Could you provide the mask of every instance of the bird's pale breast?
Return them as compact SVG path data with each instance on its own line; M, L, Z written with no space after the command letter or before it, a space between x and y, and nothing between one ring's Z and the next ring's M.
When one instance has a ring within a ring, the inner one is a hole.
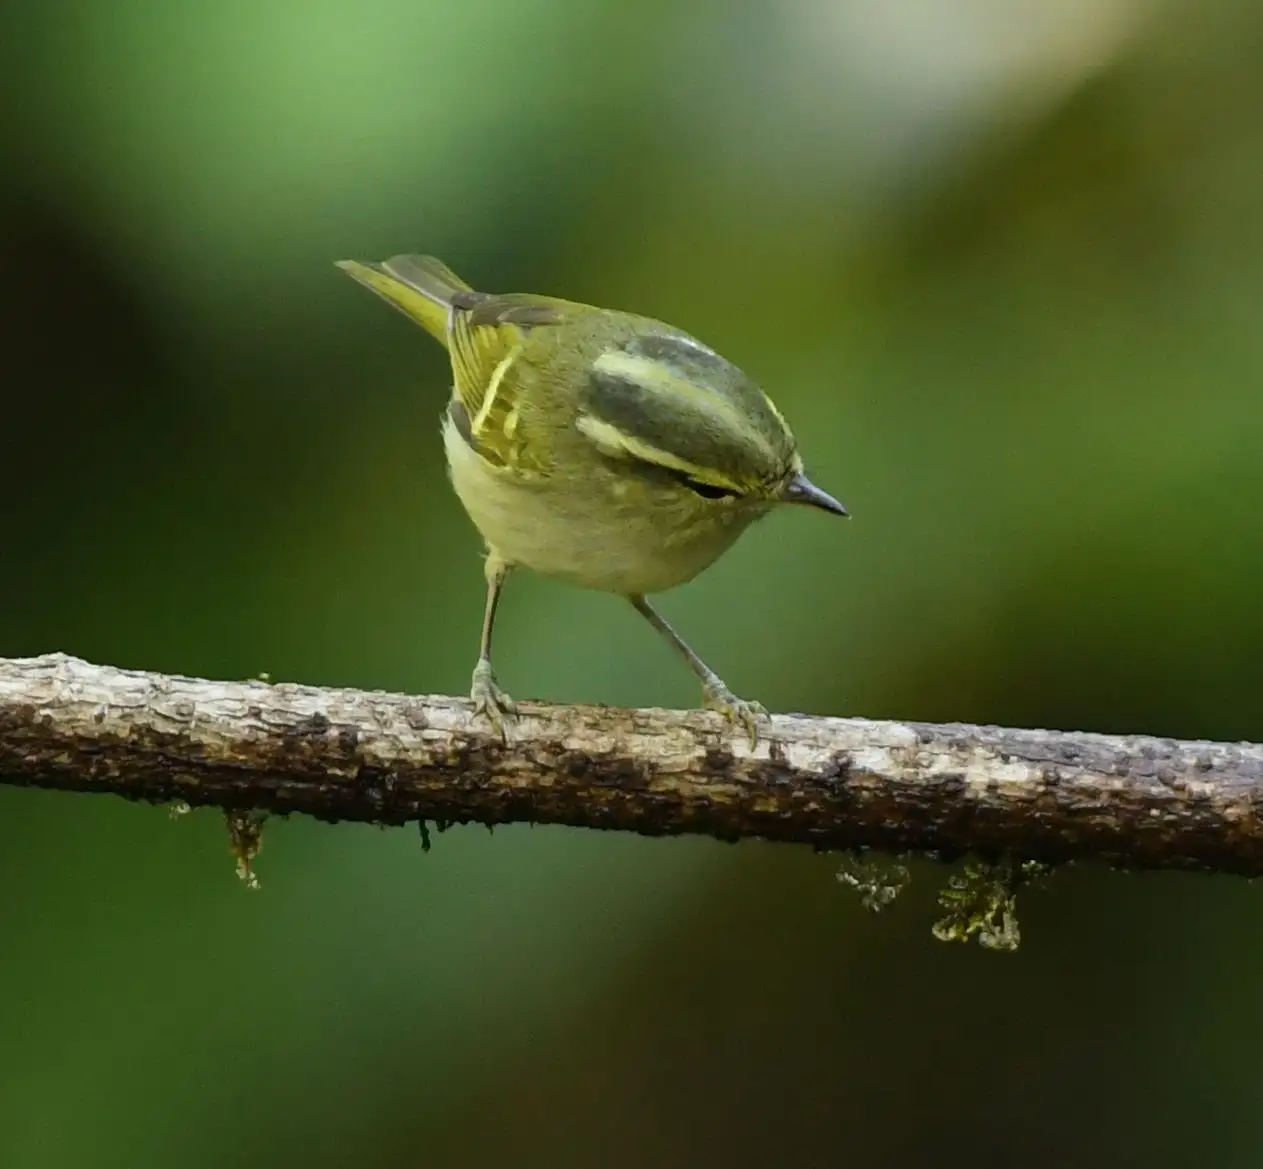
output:
M468 445L449 418L445 417L442 436L455 492L489 547L508 563L594 589L625 594L655 593L689 581L721 555L762 511L737 507L719 512L707 501L694 498L686 488L644 487L624 475L596 468L579 483L548 478L523 481L511 472L491 466Z

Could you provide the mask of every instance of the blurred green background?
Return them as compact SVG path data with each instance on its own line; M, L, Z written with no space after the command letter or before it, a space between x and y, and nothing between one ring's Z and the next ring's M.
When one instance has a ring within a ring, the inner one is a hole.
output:
M446 484L437 431L447 378L439 349L332 268L333 259L431 250L483 288L548 292L661 316L700 335L770 388L796 428L814 478L853 509L849 526L803 512L776 514L664 608L735 689L777 709L1263 740L1263 315L1263 8L1241 2L874 0L464 0L245 0L5 1L0 28L0 656L60 650L125 667L455 694L467 688L482 601L478 541ZM940 872L925 865L895 908L874 919L834 879L837 859L791 848L534 829L452 829L424 856L415 832L286 822L268 832L256 895L234 879L220 817L0 787L0 1167L743 1166L1260 1166L1263 894L1244 881L1073 871L1022 902L1023 948L1011 957L931 940ZM698 698L687 672L620 602L521 576L509 585L496 648L501 679L515 696L687 706Z

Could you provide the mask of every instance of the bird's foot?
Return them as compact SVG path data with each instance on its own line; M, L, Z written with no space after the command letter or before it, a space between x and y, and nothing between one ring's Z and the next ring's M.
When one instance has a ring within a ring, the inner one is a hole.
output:
M760 724L768 720L768 710L757 702L742 699L735 695L717 676L703 683L703 700L705 707L721 714L729 721L745 730L749 738L751 750L756 749L759 739Z
M511 725L517 713L517 706L510 697L500 689L494 677L490 661L483 659L478 662L473 673L470 695L475 715L485 715L502 741L507 743L507 727Z

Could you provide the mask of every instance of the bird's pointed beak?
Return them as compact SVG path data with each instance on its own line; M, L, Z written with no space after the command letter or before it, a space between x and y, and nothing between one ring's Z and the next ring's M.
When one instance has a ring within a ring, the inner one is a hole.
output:
M780 498L785 502L809 505L846 518L849 514L845 507L830 495L813 484L805 475L800 472L792 477L783 488Z

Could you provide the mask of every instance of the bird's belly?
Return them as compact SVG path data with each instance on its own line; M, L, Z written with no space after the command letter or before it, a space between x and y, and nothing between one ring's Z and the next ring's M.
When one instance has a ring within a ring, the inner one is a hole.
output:
M627 594L652 593L669 589L692 579L727 549L755 516L733 518L733 522L696 526L664 507L626 502L622 494L629 485L620 478L602 472L579 484L559 484L553 480L520 481L489 465L468 446L451 424L445 421L444 440L453 487L487 545L507 563L598 590Z

